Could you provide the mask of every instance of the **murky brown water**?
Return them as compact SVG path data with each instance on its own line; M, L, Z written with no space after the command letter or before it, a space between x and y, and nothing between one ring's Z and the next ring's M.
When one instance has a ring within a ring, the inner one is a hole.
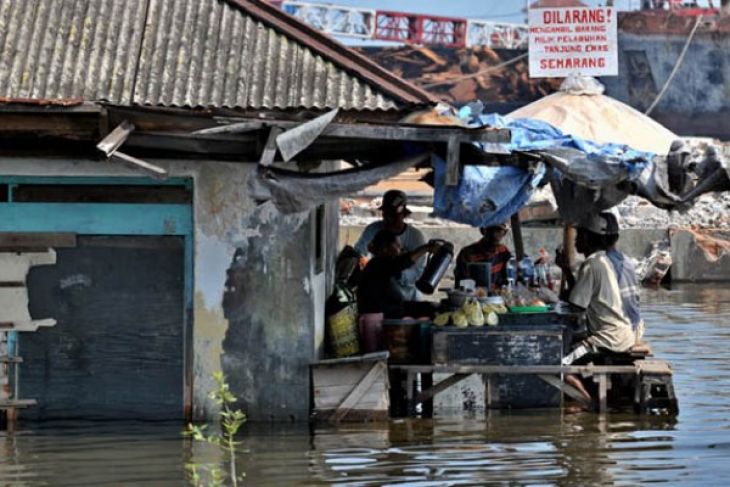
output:
M727 485L730 477L730 285L718 289L708 286L653 292L645 296L643 311L648 328L647 337L659 357L669 360L675 369L675 383L682 413L675 419L627 415L564 414L549 412L497 414L466 420L410 420L378 425L360 425L310 431L306 426L248 427L244 440L247 451L240 459L238 467L247 473L245 485L331 485L348 486L383 485L435 486L454 485L635 485L659 482L671 485ZM214 452L196 445L193 451L179 436L180 424L103 424L59 423L35 426L0 438L0 486L42 485L65 486L130 485L161 486L183 484L182 463L191 456L201 463L215 458Z

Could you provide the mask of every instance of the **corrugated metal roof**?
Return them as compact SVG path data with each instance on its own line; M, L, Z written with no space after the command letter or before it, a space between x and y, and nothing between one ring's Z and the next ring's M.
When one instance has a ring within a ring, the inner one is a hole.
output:
M376 66L365 58L305 27L293 18L257 1L237 0L0 0L0 97L45 99L78 97L88 100L101 100L124 105L136 104L174 106L244 108L308 108L391 109L403 104L428 103L435 101L428 94Z

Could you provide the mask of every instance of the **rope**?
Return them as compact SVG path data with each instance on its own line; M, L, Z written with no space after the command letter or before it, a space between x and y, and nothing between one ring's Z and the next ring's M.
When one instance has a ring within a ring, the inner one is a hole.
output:
M455 78L449 80L432 83L421 85L424 88L431 88L437 86L448 84L453 84L463 80L478 77L492 71L494 71L515 63L527 57L529 53L525 53L518 56L500 64L495 66L490 67L472 74L459 76Z
M702 19L702 15L699 15L695 24L688 38L672 71L655 99L645 112L646 116L652 112L666 92L669 86L673 80L679 69Z

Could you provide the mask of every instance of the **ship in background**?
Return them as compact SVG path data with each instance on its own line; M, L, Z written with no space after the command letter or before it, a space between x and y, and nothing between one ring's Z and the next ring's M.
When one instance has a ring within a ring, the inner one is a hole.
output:
M389 11L383 11L297 1L278 2L281 8L312 26L338 37L398 42L402 45L358 47L364 53L391 71L435 93L448 102L458 105L478 99L485 102L487 109L503 113L509 112L556 90L561 79L529 79L526 60L527 30L525 25ZM730 0L695 2L676 0L642 0L633 2L635 10L619 12L619 76L602 78L607 94L645 112L659 95L686 46L687 52L673 79L651 113L652 117L676 133L730 140ZM585 5L577 0L541 0L532 4L531 8Z

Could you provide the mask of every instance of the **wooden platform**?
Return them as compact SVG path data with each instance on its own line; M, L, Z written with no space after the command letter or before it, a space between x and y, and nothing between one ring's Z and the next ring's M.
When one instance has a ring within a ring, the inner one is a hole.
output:
M404 378L404 391L395 391L395 393L405 395L408 415L414 414L419 403L426 410L430 409L428 404L435 395L458 383L472 374L479 374L484 376L487 406L498 399L492 386L494 378L501 375L534 375L554 387L560 389L562 393L574 399L586 403L585 398L574 388L562 381L562 376L568 374L592 379L597 383L598 395L597 404L585 404L594 407L601 413L608 411L608 392L612 386L611 376L628 376L634 385L632 401L637 412L646 413L655 408L661 408L672 414L676 414L678 409L672 383L672 369L665 361L654 359L637 360L631 365L590 365L575 366L553 365L533 365L529 366L511 365L390 365L391 370L400 372ZM435 373L448 374L447 378L419 392L414 388L419 375L431 376ZM661 391L661 401L657 395Z
M387 419L389 410L389 389L387 360L389 355L387 351L352 357L321 361L311 364L314 404L314 420L325 420L335 423L345 420L352 421L383 420Z

